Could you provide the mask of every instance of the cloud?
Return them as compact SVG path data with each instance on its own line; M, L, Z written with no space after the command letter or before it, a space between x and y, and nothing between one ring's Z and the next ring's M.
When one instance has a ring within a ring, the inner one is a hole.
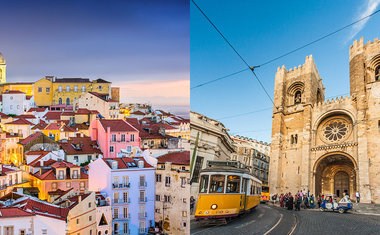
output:
M367 0L365 4L360 7L356 15L355 19L360 19L365 17L375 12L375 11L380 3L380 0ZM363 29L370 18L367 18L363 20L354 25L352 28L350 36L348 40L349 41L351 40Z

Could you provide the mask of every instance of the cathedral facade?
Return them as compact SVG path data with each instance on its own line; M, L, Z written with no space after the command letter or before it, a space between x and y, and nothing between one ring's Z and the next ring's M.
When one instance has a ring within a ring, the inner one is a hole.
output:
M350 96L343 97L325 101L325 88L312 56L308 56L302 66L287 70L284 65L276 71L275 82L274 100L269 179L269 183L272 193L296 192L303 189L308 190L315 195L322 194L334 194L340 197L346 192L352 199L357 191L361 194L361 202L374 203L380 203L380 42L377 38L364 44L362 37L359 41L355 41L349 51L350 85Z

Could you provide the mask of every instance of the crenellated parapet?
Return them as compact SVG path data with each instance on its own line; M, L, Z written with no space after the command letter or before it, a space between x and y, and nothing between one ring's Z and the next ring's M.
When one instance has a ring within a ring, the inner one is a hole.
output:
M342 96L329 99L326 100L315 104L313 108L313 109L318 110L328 108L331 106L332 107L336 107L336 105L342 106L343 107L347 105L352 105L354 102L353 98L349 96L345 95L347 96Z
M358 42L356 39L353 43L354 44L350 46L349 51L349 59L351 62L351 59L355 57L357 55L361 54L366 51L376 51L376 49L378 49L380 45L380 40L377 39L379 38L375 38L373 41L369 40L368 40L366 44L364 44L363 37L361 37Z
M312 73L316 75L318 80L321 80L317 67L313 58L312 55L308 55L310 56L306 56L304 65L298 65L297 67L291 68L287 70L284 64L282 67L278 67L276 74L276 78L279 76L284 76L288 79L296 78L302 75Z

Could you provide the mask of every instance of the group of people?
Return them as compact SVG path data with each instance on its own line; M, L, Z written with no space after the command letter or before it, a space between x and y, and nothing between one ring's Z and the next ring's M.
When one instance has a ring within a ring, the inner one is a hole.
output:
M279 196L276 194L272 196L272 200L276 203L278 199L280 206L284 208L285 207L289 210L293 210L293 208L298 211L302 208L307 209L311 208L311 209L315 208L315 199L314 195L310 193L310 191L306 192L305 190L300 190L293 196L291 192L284 194L282 194ZM320 203L322 199L318 195L318 203L320 206Z

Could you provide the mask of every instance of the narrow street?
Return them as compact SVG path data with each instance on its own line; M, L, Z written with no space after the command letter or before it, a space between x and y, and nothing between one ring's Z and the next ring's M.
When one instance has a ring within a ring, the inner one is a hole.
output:
M322 212L315 210L290 211L269 205L259 205L254 211L230 222L229 224L221 226L204 226L200 227L196 221L192 221L191 226L191 234L196 235L207 234L216 234L220 235L227 234L263 234L267 235L282 234L326 234L378 234L380 231L380 216L372 215L363 215L350 213L340 214L336 212Z

